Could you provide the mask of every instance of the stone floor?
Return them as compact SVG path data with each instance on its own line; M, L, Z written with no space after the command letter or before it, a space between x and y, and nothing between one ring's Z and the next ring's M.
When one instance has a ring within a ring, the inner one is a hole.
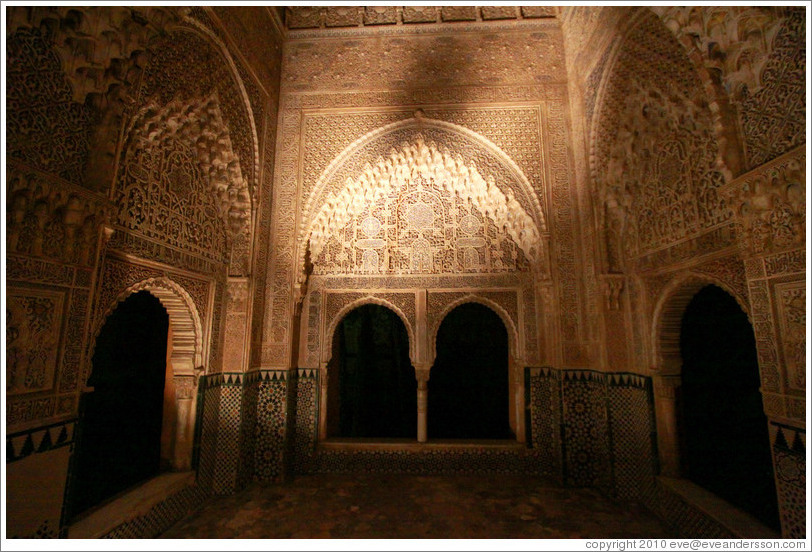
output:
M617 503L590 489L563 489L537 478L511 476L317 475L302 476L283 484L266 486L255 484L234 495L212 499L196 513L179 522L163 534L161 538L296 538L352 539L415 538L508 538L525 539L675 537L660 521L639 506Z

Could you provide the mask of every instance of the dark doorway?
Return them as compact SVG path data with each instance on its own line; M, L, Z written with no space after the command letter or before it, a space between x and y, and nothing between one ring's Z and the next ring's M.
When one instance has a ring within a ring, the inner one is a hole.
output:
M680 399L681 421L680 427L682 472L689 479L752 515L771 528L780 530L767 423L759 390L760 381L753 330L744 312L730 295L718 287L710 285L700 290L688 305L682 321L680 345L683 363Z
M428 438L501 439L513 438L509 423L509 366L508 335L502 320L491 309L476 303L467 303L452 310L442 322L437 335L437 356L431 372L428 388Z
M348 313L336 328L333 347L333 358L328 369L330 379L328 387L328 436L359 438L416 438L416 399L417 387L415 375L409 356L409 338L404 324L394 312L382 306L370 304L359 307Z
M145 291L130 295L108 318L97 339L92 362L92 373L87 384L95 390L83 396L82 413L77 445L71 501L71 515L75 516L138 483L157 475L160 469L161 435L169 321L166 311L157 298Z

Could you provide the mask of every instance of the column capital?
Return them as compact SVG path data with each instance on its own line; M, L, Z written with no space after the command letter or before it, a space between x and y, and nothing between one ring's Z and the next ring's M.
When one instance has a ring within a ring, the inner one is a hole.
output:
M420 364L415 366L415 376L419 386L421 385L425 386L430 378L430 366L424 364Z

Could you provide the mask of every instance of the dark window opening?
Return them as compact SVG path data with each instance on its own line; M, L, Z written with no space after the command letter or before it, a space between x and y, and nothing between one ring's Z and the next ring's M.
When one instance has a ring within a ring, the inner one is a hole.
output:
M440 326L437 336L437 354L428 385L428 437L436 439L452 438L473 439L505 439L514 438L509 423L509 356L507 331L500 317L490 309L477 303L467 303L456 308L447 315Z
M717 286L707 286L698 292L688 306L682 321L680 345L683 363L680 395L681 411L680 437L682 472L689 479L752 515L771 528L780 530L776 494L766 418L763 410L754 334L746 315L731 296Z
M409 338L404 324L393 311L378 305L364 305L348 313L336 328L333 346L333 356L328 369L328 435L335 437L360 438L401 438L416 439L416 423L417 410L416 399L417 387L414 370L409 357Z

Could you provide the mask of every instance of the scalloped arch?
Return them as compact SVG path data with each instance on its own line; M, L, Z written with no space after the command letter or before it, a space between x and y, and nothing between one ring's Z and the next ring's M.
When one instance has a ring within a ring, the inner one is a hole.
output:
M409 349L410 359L414 365L416 357L416 342L414 331L405 314L402 310L387 300L370 295L352 302L344 307L328 322L323 347L322 362L327 362L332 358L333 350L332 351L334 333L339 323L348 313L357 308L369 304L375 304L386 308L394 312L401 320L406 328L409 341Z
M509 156L495 144L483 136L464 127L452 123L417 116L383 126L370 132L353 142L334 158L318 179L311 193L304 203L297 233L298 266L304 266L306 244L313 230L313 224L326 205L325 189L333 180L338 172L355 154L383 137L403 129L437 129L453 136L460 136L475 143L479 147L495 156L512 178L530 210L527 214L535 226L534 230L539 236L539 247L538 256L542 259L546 250L545 237L547 232L546 211L536 192L523 172ZM342 190L348 186L344 183Z
M515 324L505 309L493 301L484 297L471 293L456 300L448 304L439 314L430 330L429 349L428 353L429 363L433 365L436 358L436 342L439 329L448 314L456 308L464 304L471 303L478 303L492 310L502 321L507 331L509 348L510 355L515 359L521 358L519 351L523 350L520 341L520 336Z
M181 286L167 277L147 279L132 285L123 290L101 315L92 335L90 351L94 351L97 338L108 318L118 306L132 294L142 291L147 291L157 298L168 313L172 336L172 354L171 358L174 374L190 376L195 374L195 370L203 365L203 330L199 315L191 297ZM90 369L86 378L90 376Z

